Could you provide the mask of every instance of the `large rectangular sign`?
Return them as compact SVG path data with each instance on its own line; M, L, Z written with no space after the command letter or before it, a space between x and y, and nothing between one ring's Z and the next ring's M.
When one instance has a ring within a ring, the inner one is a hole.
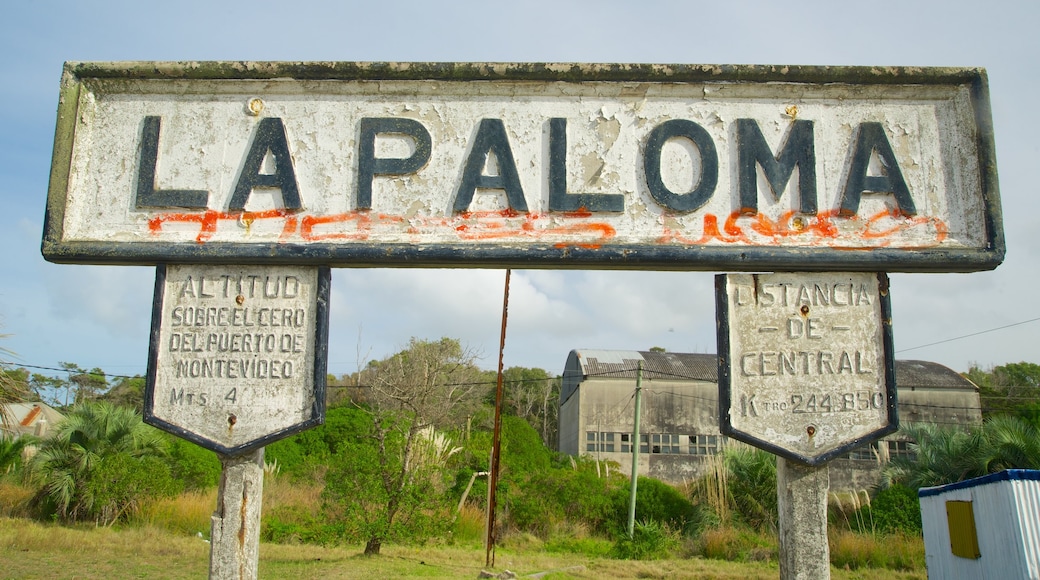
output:
M51 261L101 263L220 262L312 263L339 266L449 266L725 270L821 270L966 271L991 269L1003 260L1004 247L985 71L978 69L499 64L209 63L72 63L65 65L42 252Z

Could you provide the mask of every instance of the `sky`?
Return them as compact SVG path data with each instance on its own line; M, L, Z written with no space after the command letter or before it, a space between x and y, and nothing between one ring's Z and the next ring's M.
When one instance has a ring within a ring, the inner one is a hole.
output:
M1007 255L995 271L969 274L893 274L891 293L896 358L936 361L960 372L1021 361L1040 362L1040 267L1040 198L1033 170L1040 155L1040 117L1035 112L1040 86L1040 2L894 2L842 2L554 1L492 2L200 1L188 0L170 4L121 1L18 2L5 7L0 26L0 315L2 360L46 373L63 361L121 376L145 373L155 268L135 266L55 265L41 258L40 247L61 71L64 61L178 61L205 60L654 63L984 67L988 70ZM575 348L643 350L658 346L676 352L716 352L713 272L513 270L503 364L562 372L568 352ZM328 371L339 376L402 349L410 339L457 338L478 354L480 367L497 367L505 271L489 269L440 270L434 269L334 269L332 283Z

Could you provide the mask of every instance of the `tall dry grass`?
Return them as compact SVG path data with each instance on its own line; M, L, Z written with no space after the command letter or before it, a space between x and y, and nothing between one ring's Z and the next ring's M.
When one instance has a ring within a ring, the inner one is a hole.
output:
M20 484L8 481L0 480L0 517L30 517L29 503L34 494L34 490Z
M205 537L209 537L212 515L217 505L217 489L187 492L171 498L163 498L142 504L140 512L129 522L133 525L145 527L149 526L168 530L174 534L193 535L201 534Z
M848 570L856 570L866 568L912 571L923 570L925 566L925 558L923 537L900 534L889 534L881 535L843 530L831 530L829 534L830 556L832 564L836 567Z

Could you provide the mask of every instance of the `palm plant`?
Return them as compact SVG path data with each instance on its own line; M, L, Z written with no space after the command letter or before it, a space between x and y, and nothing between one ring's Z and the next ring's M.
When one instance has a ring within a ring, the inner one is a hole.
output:
M886 485L903 484L915 489L922 487L948 484L1011 468L1040 468L1040 433L1031 425L1017 417L1005 415L990 418L977 428L968 432L952 427L943 427L932 424L913 424L902 427L902 433L911 440L912 457L895 457L882 471Z
M987 472L994 472L1006 469L1018 468L1027 469L1040 469L1040 430L1024 420L1015 416L1006 415L989 418L984 425L984 432L987 445Z
M778 518L777 493L776 456L766 451L742 445L731 444L723 452L725 465L727 472L728 495L736 510L747 524L760 531L776 531Z
M13 470L21 463L23 451L33 440L30 436L15 437L11 437L6 434L0 434L0 475L3 475Z
M100 402L77 405L57 427L53 436L43 442L30 464L31 477L40 487L34 502L63 519L81 519L114 512L97 502L98 495L105 495L104 482L98 476L104 464L125 466L127 461L164 454L165 444L160 432L145 424L134 410Z

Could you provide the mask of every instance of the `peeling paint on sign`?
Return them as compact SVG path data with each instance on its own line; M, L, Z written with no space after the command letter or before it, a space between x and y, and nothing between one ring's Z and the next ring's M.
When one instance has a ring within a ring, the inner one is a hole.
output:
M54 261L111 262L273 260L343 265L414 265L661 268L685 270L752 269L782 264L788 269L979 270L999 265L1004 252L984 72L941 69L874 71L859 69L736 67L674 70L660 67L620 74L605 65L519 65L499 75L499 68L357 65L347 70L259 63L258 69L147 63L66 65L43 254Z

